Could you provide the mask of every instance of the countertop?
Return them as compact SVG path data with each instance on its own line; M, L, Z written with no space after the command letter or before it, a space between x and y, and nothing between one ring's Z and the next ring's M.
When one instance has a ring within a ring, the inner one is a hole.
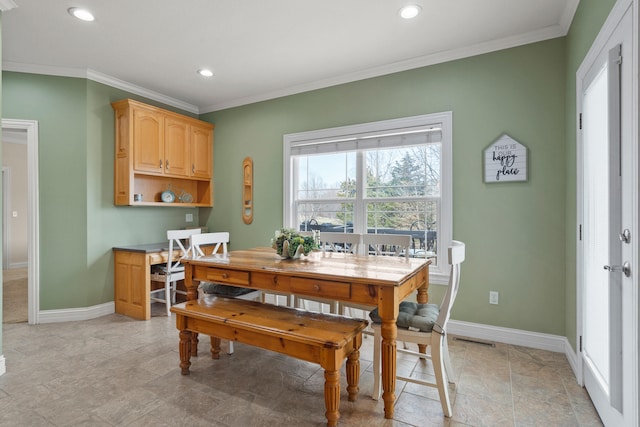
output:
M113 247L112 250L116 251L125 251L134 252L151 253L164 252L168 251L168 241L166 242L156 243L135 245L125 246L121 246Z

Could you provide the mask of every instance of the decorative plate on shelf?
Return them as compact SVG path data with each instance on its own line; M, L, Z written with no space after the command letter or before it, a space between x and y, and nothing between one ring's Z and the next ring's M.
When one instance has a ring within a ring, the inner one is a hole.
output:
M175 200L175 194L170 190L166 190L161 193L161 200L166 203L173 203Z

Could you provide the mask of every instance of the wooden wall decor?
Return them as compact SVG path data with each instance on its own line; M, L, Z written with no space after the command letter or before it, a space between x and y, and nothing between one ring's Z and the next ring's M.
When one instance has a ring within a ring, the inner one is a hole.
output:
M246 157L243 162L243 174L242 197L242 219L245 224L251 224L253 219L253 162L251 157Z

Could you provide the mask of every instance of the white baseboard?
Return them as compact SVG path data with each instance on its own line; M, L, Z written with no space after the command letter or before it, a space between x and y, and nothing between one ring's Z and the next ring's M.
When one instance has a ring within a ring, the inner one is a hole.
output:
M574 350L566 337L554 335L500 327L453 320L449 320L448 332L455 335L487 341L499 342L509 344L555 352L564 353L573 372L577 379L579 378L577 354Z
M10 263L9 265L9 269L25 268L28 267L28 262L21 262L19 263Z
M573 372L577 379L578 384L582 385L581 374L579 374L578 358L578 354L571 346L568 340L566 340L565 350L564 352L570 366Z
M540 349L556 352L566 352L566 347L571 348L566 337L554 335L500 327L453 320L449 321L448 330L451 334L488 341L492 341L515 345Z
M115 313L115 302L109 302L107 303L101 304L89 307L51 310L41 310L39 313L39 323L52 323L87 320Z

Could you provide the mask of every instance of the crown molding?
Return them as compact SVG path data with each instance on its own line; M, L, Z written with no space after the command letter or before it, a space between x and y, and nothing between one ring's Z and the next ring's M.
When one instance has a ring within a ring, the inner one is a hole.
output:
M181 109L196 114L202 114L283 97L357 81L405 71L461 59L565 36L567 33L580 0L569 0L559 24L544 28L524 34L480 43L448 51L444 51L346 74L316 81L310 82L260 94L228 100L200 108L194 105L90 69L82 69L58 67L10 62L3 62L3 70L30 73L70 77L85 78Z
M564 11L561 17L559 25L563 30L565 36L569 30L574 17L576 12L579 5L580 0L566 0L566 6Z
M4 61L2 65L3 71L17 72L76 78L84 78L135 94L168 105L196 114L200 113L199 108L194 105L130 83L90 69L86 69L59 67L35 64L29 64Z
M12 0L0 0L0 11L4 12L12 9L17 7L17 4Z
M561 25L554 25L531 32L519 35L476 44L457 49L427 55L343 75L290 87L253 96L239 98L219 103L215 103L201 109L201 113L207 113L296 94L390 74L447 62L542 41L564 36L568 33Z
M88 69L85 76L90 80L129 92L168 105L196 114L200 114L200 111L198 107L194 105L162 94L121 80L94 70Z
M41 74L55 76L79 78L86 78L87 76L86 70L78 68L62 67L35 64L17 63L18 62L3 61L2 66L3 71L28 73L37 74Z

